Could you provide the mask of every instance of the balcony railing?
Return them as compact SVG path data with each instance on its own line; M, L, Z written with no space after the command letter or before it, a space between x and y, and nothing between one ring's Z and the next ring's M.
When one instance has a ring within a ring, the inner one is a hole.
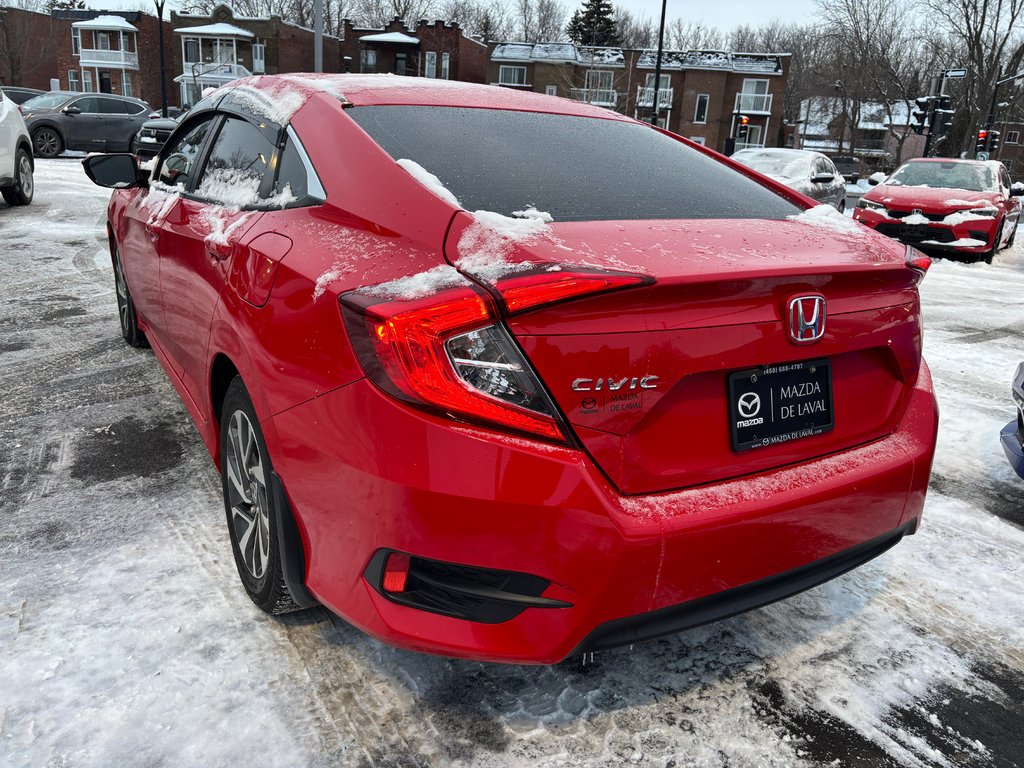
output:
M736 94L735 101L734 111L738 113L757 113L770 114L771 110L773 94L757 94L740 92Z
M738 151L742 149L751 149L764 148L764 142L748 142L736 140L735 145L735 150Z
M654 88L640 86L637 90L637 96L636 107L653 107L654 93ZM660 88L658 91L658 101L659 109L670 109L673 101L674 93L674 88Z
M242 65L228 63L198 62L184 62L184 73L187 78L193 77L207 79L227 79L231 80L239 78L251 76L252 72Z
M80 53L80 66L93 66L132 69L139 69L137 52L118 50L94 49L81 48Z
M617 90L605 89L570 88L570 98L576 100L599 106L613 107L617 106L618 94Z

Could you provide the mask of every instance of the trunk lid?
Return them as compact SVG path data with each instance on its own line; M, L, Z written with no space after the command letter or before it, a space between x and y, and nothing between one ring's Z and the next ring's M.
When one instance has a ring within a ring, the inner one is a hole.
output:
M451 262L486 286L500 288L502 276L524 264L602 269L643 274L655 278L651 285L557 303L512 315L506 322L587 452L623 494L646 494L719 481L807 460L879 438L895 430L920 364L921 328L916 273L905 265L905 247L852 223L842 222L839 231L798 221L752 220L633 221L568 223L544 226L525 237L480 238L471 215L459 214L451 227L445 251ZM833 429L821 434L750 450L734 451L731 434L729 374L750 369L827 359L831 365ZM790 337L787 305L794 296L821 296L827 304L826 333L816 344L797 344Z

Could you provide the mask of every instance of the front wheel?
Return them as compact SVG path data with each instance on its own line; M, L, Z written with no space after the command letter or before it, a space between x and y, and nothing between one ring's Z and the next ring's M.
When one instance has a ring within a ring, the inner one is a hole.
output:
M252 402L240 377L235 377L228 389L221 412L221 469L224 501L230 539L238 573L248 596L262 610L271 614L286 613L300 609L286 583L279 531L276 522L276 502L271 488L272 464Z
M1000 223L995 236L992 247L989 251L985 252L982 258L985 263L990 264L993 262L994 257L999 250L1000 243L1002 239L1005 223L1005 221Z
M15 181L13 185L0 190L5 201L10 205L27 205L32 201L34 193L34 178L32 161L27 151L20 147L16 152L15 165Z
M53 158L59 155L64 149L63 141L55 129L48 127L42 127L32 134L35 156L43 158Z

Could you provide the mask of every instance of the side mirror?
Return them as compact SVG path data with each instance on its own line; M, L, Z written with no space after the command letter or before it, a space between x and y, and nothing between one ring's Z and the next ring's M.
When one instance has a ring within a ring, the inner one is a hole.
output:
M1016 182L1011 185L1010 191L1010 195L1017 197L1024 196L1024 182Z
M90 180L101 187L120 189L145 186L148 174L141 171L134 156L130 154L97 154L88 156L82 162L85 171Z
M811 182L816 184L823 183L831 183L835 180L835 176L831 174L825 173L821 173L815 175L811 177Z
M60 111L66 115L77 115L81 114L81 109L76 106L67 106Z
M868 178L868 182L870 186L876 186L884 182L888 178L886 174L882 172L877 172L872 174Z

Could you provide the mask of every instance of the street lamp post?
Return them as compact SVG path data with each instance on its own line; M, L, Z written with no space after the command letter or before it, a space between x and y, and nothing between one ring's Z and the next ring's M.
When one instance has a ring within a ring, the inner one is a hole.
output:
M658 44L654 81L654 88L653 93L651 125L657 126L659 106L659 102L660 80L662 61L665 24L667 0L663 0L660 21Z
M164 45L163 14L166 0L154 0L157 11L158 25L158 40L160 79L161 102L162 107L161 112L163 117L166 118L168 110L168 102L166 80L165 52Z

